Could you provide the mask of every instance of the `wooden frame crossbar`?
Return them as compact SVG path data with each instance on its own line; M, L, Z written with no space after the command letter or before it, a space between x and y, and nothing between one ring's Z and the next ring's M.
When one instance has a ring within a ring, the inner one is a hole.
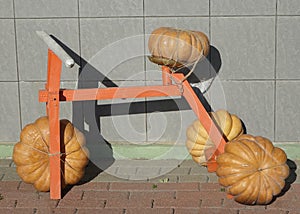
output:
M125 87L120 88L118 87L104 88L82 89L73 90L65 89L59 89L59 97L60 101L71 101L94 100L118 99L133 98L157 97L170 96L182 96L176 85L162 86L159 85L154 87L153 86ZM39 102L47 102L49 94L47 90L40 90L39 95Z
M62 64L62 59L68 67L72 67L72 59L65 53L61 53L63 50L57 47L53 50L51 47L53 41L49 41L43 38L49 47L48 52L48 67L47 82L44 90L39 90L39 102L46 102L46 110L49 121L50 140L49 146L50 154L50 199L60 199L61 195L62 177L63 175L60 156L61 152L59 117L60 102L69 101L100 100L106 99L129 98L155 97L178 96L184 97L208 133L215 145L215 149L211 151L206 151L205 154L208 161L207 166L209 172L213 172L217 169L216 156L224 152L224 147L226 142L218 128L205 109L187 80L182 81L184 75L180 73L172 73L168 67L162 65L162 85L146 86L121 87L103 88L81 89L74 90L68 89L60 89L60 80ZM46 35L42 33L42 37L46 37L48 40L47 33Z

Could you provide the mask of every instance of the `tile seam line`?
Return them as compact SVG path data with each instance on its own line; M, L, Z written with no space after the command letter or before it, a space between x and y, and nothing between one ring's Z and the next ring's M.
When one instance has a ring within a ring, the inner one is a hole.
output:
M275 81L275 79L221 79L218 81L223 82L228 82L232 81L239 82L268 82ZM45 80L21 80L18 82L27 83L44 83L47 81ZM276 79L276 82L286 82L284 81L293 82L299 82L300 80L300 79ZM142 80L131 80L117 79L113 80L116 81L133 82L140 81L144 81ZM0 83L15 83L19 81L15 80L17 81L14 80L2 81L0 79ZM76 82L77 80L73 79L75 80L63 80L60 82ZM160 80L152 80L149 82L160 82ZM93 80L87 80L84 82L96 82Z
M275 79L220 79L219 81L242 81L240 82L245 81L245 82L252 81L256 81L258 82L261 81L259 82L264 81L275 81ZM300 79L276 79L277 82L285 81L296 82L300 81Z
M144 71L144 85L147 85L147 72L146 74L147 67L146 50L146 26L145 9L145 0L143 0L142 4L143 10L143 37L144 53L144 67L143 65ZM144 99L145 103L145 110L146 114L145 115L145 122L144 120L145 127L145 141L148 141L149 136L148 135L148 113L147 115L148 109L148 105L146 104L147 100L147 98Z
M19 20L42 19L79 19L77 18L82 19L110 19L127 18L143 18L143 16L110 16L96 17L98 16L92 17L81 17L79 16L65 17L46 16L44 17L17 17L15 18L14 19ZM0 18L1 19L13 19L13 18Z
M277 121L277 116L276 118L277 112L277 47L278 35L277 37L278 29L278 15L277 17L278 9L278 0L276 0L276 8L275 15L276 13L275 20L275 26L274 32L275 30L274 41L274 46L275 51L274 56L274 94L273 96L274 102L273 113L274 111L273 120L274 120L273 123L273 138L275 142L277 138L276 130L277 131L276 123Z
M219 16L199 15L166 15L148 16L144 15L146 16L140 15L142 16L78 16L74 16L70 17L66 16L49 16L39 17L35 16L29 17L17 17L13 18L9 17L0 17L0 19L17 19L15 20L24 19L75 19L79 18L86 19L109 19L128 18L198 18L205 17L203 18L216 17L254 17L252 16L245 15L227 16ZM257 15L257 17L265 17L265 16L261 15ZM267 17L271 17L276 15L268 15L270 16L266 16Z
M76 19L80 18L85 19L94 19L92 18L99 19L108 19L129 18L210 18L208 17L217 18L241 18L245 18L250 17L248 18L259 17L276 17L274 16L281 17L300 17L300 15L297 14L293 15L278 15L274 14L276 15L177 15L179 16L173 15L168 15L146 16L148 15L142 16L92 16L69 16L71 17L65 16L67 17L61 16L62 17L56 16L35 17L0 17L0 21L2 19L14 19L18 20L37 19Z
M17 39L17 29L15 15L15 0L12 1L13 5L13 20L14 24L15 44L16 64L17 83L18 95L18 99L19 117L19 121L20 131L22 128L22 112L21 97L20 80L19 65L18 53L18 49L17 44L18 46Z
M224 18L239 17L252 17L250 18L257 17L276 17L274 16L283 17L300 17L300 14L290 15L279 15L275 14L269 15L253 15L247 14L249 15L245 15L239 14L241 15L211 15L211 17Z

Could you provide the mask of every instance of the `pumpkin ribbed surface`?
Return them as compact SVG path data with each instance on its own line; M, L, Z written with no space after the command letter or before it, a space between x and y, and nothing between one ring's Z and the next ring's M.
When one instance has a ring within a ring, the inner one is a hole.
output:
M209 42L207 37L204 33L196 31L191 31L178 29L167 27L160 27L152 32L149 38L148 45L149 50L152 56L148 58L151 60L151 61L160 65L165 65L171 67L179 67L186 64L190 64L196 62L202 55L207 56L209 51Z
M215 145L214 144L209 137L209 135L199 120L195 120L187 129L186 134L187 135L186 146L194 161L202 165L206 165L206 158L204 152L207 149L214 149ZM217 110L219 111L209 113L212 118L216 123L223 134L227 139L227 140L231 140L242 134L243 130L241 121L236 115L232 114L225 110Z
M216 173L219 177L219 183L228 188L228 193L234 196L235 201L244 204L267 204L271 202L274 196L278 195L281 192L285 185L285 178L287 178L289 174L289 168L286 163L287 157L284 151L279 148L273 146L273 144L267 139L260 136L256 137L249 135L242 135L226 144L225 148L225 152L217 157L218 168Z
M14 146L13 155L13 159L16 165L18 174L24 182L33 184L36 189L40 191L50 191L50 176L49 155L51 155L49 152L49 122L47 117L41 117L31 124L26 125L21 132L20 137L20 141ZM63 164L64 174L63 183L64 185L71 184L76 184L83 177L85 168L88 162L88 151L85 145L85 136L67 120L60 120L61 140L61 150L63 153L61 157Z

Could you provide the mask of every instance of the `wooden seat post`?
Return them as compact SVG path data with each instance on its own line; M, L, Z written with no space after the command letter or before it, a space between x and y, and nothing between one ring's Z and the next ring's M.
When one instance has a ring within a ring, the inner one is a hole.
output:
M60 81L62 62L49 48L48 53L48 69L46 89L48 93L48 99L46 105L46 109L49 122L49 153L50 175L50 195L51 199L61 199L61 183L62 179L61 178L62 174L61 169L61 150L60 133L59 110L59 99Z

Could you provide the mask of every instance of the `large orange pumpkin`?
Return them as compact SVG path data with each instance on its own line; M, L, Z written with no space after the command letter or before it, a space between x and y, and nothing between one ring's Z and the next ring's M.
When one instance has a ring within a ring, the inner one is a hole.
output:
M285 185L285 180L289 174L289 168L286 163L287 157L284 151L279 148L273 146L270 140L262 137L256 137L249 135L242 135L227 143L225 147L225 152L217 157L218 168L216 173L219 177L219 183L228 188L228 193L234 196L235 201L244 204L252 205L253 204L259 204L263 205L271 202L274 196L278 195L281 192Z
M14 146L13 155L13 159L16 165L18 174L24 182L33 184L36 189L40 191L49 191L50 189L49 145L49 122L47 117L41 117L31 124L25 126L20 135L20 141ZM71 184L76 184L83 177L86 166L88 162L88 151L85 145L85 136L67 120L60 120L61 138L64 142L61 142L61 149L64 153L62 157L64 172L63 185Z
M206 165L206 158L204 152L207 149L211 149L215 148L214 143L210 139L208 134L199 120L195 120L187 129L186 134L187 138L186 142L186 146L194 161L202 165ZM241 121L236 115L232 114L225 110L217 110L219 111L209 113L212 118L216 123L219 127L223 134L227 139L227 140L231 140L235 138L243 133L243 129Z
M160 27L152 32L149 38L148 47L152 56L148 58L151 60L151 61L160 65L166 65L170 67L179 67L186 64L190 64L196 62L202 55L207 56L209 51L209 42L207 37L204 33L196 31L191 31L178 29L167 27Z

